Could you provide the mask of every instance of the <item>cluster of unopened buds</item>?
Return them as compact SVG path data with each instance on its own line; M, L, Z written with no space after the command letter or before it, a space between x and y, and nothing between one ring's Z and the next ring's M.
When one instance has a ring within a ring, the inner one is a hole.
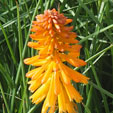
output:
M76 83L82 83L87 84L89 78L74 70L67 65L65 64L69 64L75 67L78 67L86 65L86 62L80 59L79 58L80 53L81 45L78 44L78 40L74 39L77 37L76 33L72 32L73 26L70 27L66 25L72 22L72 19L68 19L62 14L61 14L54 9L50 10L47 10L42 14L36 16L36 21L33 21L32 30L30 31L35 32L29 36L34 40L36 41L32 42L28 42L28 46L37 50L37 55L30 58L26 58L24 61L25 64L30 65L37 67L26 73L26 77L31 78L31 79L28 83L30 84L29 89L33 94L30 98L30 100L31 98L33 103L38 104L44 100L43 106L42 109L42 113L46 113L48 110L48 113L55 113L53 112L57 110L61 113L76 113L77 109L76 103L74 102L79 103L81 102L83 98L82 97L79 93L74 87L71 81L73 81Z

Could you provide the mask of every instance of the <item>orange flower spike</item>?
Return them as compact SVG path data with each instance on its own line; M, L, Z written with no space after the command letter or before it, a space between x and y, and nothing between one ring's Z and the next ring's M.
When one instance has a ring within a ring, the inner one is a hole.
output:
M77 111L77 107L75 103L73 101L74 99L77 103L81 102L83 98L82 97L79 93L73 86L71 83L71 79L72 80L77 83L82 83L87 84L89 79L89 78L76 71L72 70L71 68L64 64L65 61L72 65L76 67L78 67L86 65L86 62L80 59L79 58L80 54L80 50L82 46L78 44L80 42L75 38L77 37L76 33L72 32L73 26L65 26L73 21L71 20L73 19L67 19L65 16L54 9L50 10L48 10L44 11L44 14L36 15L36 21L31 22L33 23L31 30L34 33L30 35L30 39L31 38L36 41L32 42L28 42L28 46L36 50L38 54L37 55L30 58L25 58L24 63L28 65L32 65L36 67L37 68L33 69L27 73L26 72L26 77L30 78L31 80L27 83L30 84L29 89L33 94L30 98L31 98L33 103L37 104L44 100L44 102L41 113L46 113L48 110L48 113L53 113L58 109L59 109L59 113L76 113Z

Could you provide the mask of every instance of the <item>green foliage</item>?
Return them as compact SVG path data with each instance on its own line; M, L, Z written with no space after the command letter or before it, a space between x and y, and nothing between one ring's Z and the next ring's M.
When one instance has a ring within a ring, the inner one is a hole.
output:
M30 29L33 21L36 15L44 12L44 10L49 9L55 8L61 12L68 17L73 19L72 25L74 26L74 31L78 34L78 38L79 42L83 47L81 51L81 57L86 60L87 64L85 67L75 68L90 78L88 85L84 86L82 84L76 85L84 98L83 102L82 104L78 104L78 108L80 113L113 113L113 15L113 0L18 0L18 2L15 0L0 0L0 113L40 113L41 108L42 106L42 102L38 105L33 105L29 99L30 94L31 95L30 91L28 91L27 78L25 78L25 74L31 67L25 66L22 59L32 56L36 53L32 49L27 47L27 43L29 39Z

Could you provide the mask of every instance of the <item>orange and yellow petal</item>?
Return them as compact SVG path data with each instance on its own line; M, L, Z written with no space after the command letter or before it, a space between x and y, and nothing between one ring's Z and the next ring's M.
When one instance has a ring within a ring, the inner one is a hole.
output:
M51 80L49 79L46 83L41 86L39 86L41 87L37 89L31 97L30 95L30 99L32 99L32 102L37 104L41 102L46 96L50 85Z
M46 113L48 108L52 109L51 108L53 109L54 107L55 109L55 105L57 97L54 92L54 80L52 75L51 80L51 81L48 93L43 105L42 109L42 113Z
M82 100L83 99L79 92L70 84L69 85L65 84L64 85L65 88L70 101L73 101L74 100L78 103L80 103Z

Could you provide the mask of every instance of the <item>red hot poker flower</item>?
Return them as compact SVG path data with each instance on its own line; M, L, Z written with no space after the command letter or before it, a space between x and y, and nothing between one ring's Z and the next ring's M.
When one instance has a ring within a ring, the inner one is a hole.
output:
M72 22L72 19L68 19L62 14L61 14L54 9L50 10L47 10L42 14L36 16L36 21L33 21L32 30L30 31L35 32L29 36L36 42L28 42L28 46L33 48L37 50L38 54L37 55L30 58L24 59L24 63L29 65L31 64L37 68L33 69L27 73L26 72L26 77L31 78L31 81L27 82L30 84L29 90L34 93L33 94L30 98L31 98L33 103L37 104L44 100L45 99L42 109L42 113L46 113L48 109L49 108L50 108L48 113L54 113L55 110L58 109L60 113L68 112L69 113L76 113L77 109L77 108L76 104L72 101L74 100L78 103L80 103L81 102L83 98L82 97L79 93L73 86L71 83L71 79L72 80L77 83L82 83L87 84L89 78L74 70L73 70L64 63L67 62L72 65L76 67L78 67L86 65L86 62L78 58L80 54L81 45L78 45L78 40L74 39L77 37L76 33L72 32L73 26L70 27L66 26L68 24Z

